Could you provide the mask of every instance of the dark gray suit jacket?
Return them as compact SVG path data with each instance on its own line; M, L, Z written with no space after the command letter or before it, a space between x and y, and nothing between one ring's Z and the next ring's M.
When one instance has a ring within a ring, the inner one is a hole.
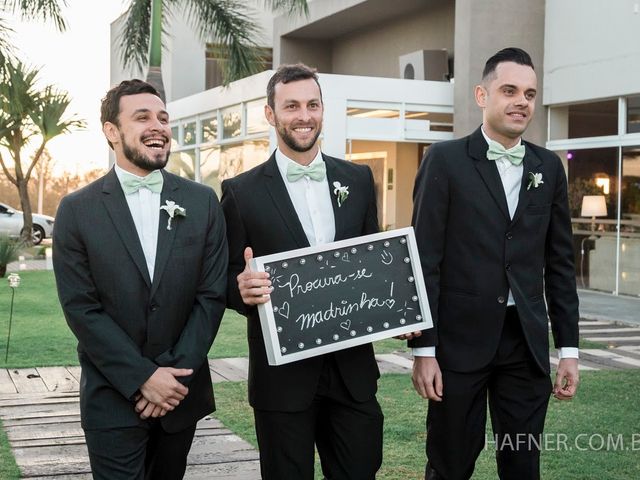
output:
M437 358L443 368L460 371L472 371L487 365L495 355L501 335L509 288L513 293L526 341L539 367L549 373L548 318L550 318L556 347L578 347L578 300L576 289L571 225L567 196L567 181L560 159L552 152L527 142L518 206L512 220L509 215L506 197L495 162L486 159L487 143L479 129L468 137L432 145L420 167L415 185L413 218L425 281L435 327L408 344L413 347L437 345ZM543 184L528 189L530 174L541 173Z
M171 230L167 230L167 213L161 210L154 279L151 283L142 249L128 205L115 172L111 170L102 178L64 198L58 209L53 244L53 261L60 301L68 324L78 340L78 354L82 369L81 396L82 425L86 429L122 427L137 425L141 421L135 411L133 399L140 387L158 367L192 368L195 374L180 381L189 387L189 394L174 411L161 418L166 431L180 431L215 409L207 356L224 312L226 290L227 250L224 218L216 196L210 188L163 171L164 185L161 194L161 206L169 199L186 209L186 216L174 218Z
M229 254L228 305L248 317L249 369L249 401L255 409L277 411L300 411L308 408L314 398L323 364L323 355L279 366L268 366L263 337L257 308L245 306L239 292L236 277L245 267L243 252L246 246L251 246L255 257L310 246L278 168L274 153L268 161L249 171L223 182L222 204L228 227ZM335 220L335 241L378 232L376 201L372 173L368 167L323 155L326 166ZM348 390L356 401L367 401L375 396L379 374L371 343L333 353L337 366ZM349 195L339 208L332 184L335 180L349 187Z

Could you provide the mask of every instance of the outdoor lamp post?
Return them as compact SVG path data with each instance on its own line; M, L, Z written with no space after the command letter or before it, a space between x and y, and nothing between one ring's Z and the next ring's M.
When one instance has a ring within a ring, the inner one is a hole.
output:
M7 278L9 286L12 290L12 293L10 307L9 326L6 346L5 363L8 361L8 356L10 337L11 333L12 319L14 300L15 293L15 289L19 287L21 279L17 273L11 273Z

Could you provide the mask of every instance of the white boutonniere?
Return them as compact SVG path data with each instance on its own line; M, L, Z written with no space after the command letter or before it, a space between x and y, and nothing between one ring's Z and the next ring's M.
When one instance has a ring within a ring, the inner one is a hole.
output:
M529 183L528 181L527 190L529 190L533 185L533 188L538 188L540 184L543 184L544 182L542 179L542 173L537 173L529 172L528 175Z
M174 217L178 216L182 216L182 217L186 216L186 209L180 206L173 201L169 200L166 200L166 204L160 207L160 210L165 210L169 216L167 226L167 230L171 230L171 224Z
M337 197L337 202L339 207L341 207L342 203L346 200L349 194L348 188L350 187L346 186L342 186L339 182L335 181L337 182L333 182L334 189L334 193Z

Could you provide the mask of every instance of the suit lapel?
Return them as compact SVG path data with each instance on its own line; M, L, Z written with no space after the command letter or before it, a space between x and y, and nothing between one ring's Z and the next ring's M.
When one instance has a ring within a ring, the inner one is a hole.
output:
M163 209L160 214L158 229L158 237L155 262L154 271L154 275L150 297L155 293L161 279L171 252L176 233L181 224L180 220L173 219L171 226L171 230L167 230L168 214ZM174 201L177 205L183 206L181 192L178 184L174 178L163 171L164 182L162 191L160 205L165 205L168 200Z
M529 182L529 173L538 173L542 164L541 160L525 142L525 156L523 160L523 174L520 187L518 204L511 224L515 224L526 208L529 203L533 189L526 190Z
M264 174L266 188L271 197L276 208L279 212L281 217L299 248L308 247L309 243L294 207L283 180L278 169L274 153L265 164Z
M500 176L495 162L487 160L486 153L488 148L487 143L483 136L480 127L469 137L469 154L475 161L475 166L500 210L509 222L510 218L506 197Z
M338 206L337 200L338 198L334 191L335 188L333 184L337 181L343 186L348 186L349 179L342 176L340 174L338 163L333 159L323 154L323 158L325 162L326 166L327 180L329 187L331 202L334 214L335 232L334 240L339 240L343 239L343 233L345 229L347 218L346 218L348 209Z
M133 261L139 270L147 286L151 286L150 278L141 244L125 197L114 170L112 169L105 177L103 188L103 201L114 227L121 239Z

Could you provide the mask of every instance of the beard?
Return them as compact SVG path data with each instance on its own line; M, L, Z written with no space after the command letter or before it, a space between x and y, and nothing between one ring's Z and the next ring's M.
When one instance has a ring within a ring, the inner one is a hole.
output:
M322 123L319 125L313 138L306 142L302 143L296 140L278 120L276 117L275 122L275 127L279 135L288 147L294 151L302 153L310 150L314 147L321 132Z
M120 135L123 147L123 152L125 156L131 163L140 168L147 171L152 171L162 169L165 167L169 160L170 152L159 152L151 156L147 155L137 148L129 145L122 134Z

